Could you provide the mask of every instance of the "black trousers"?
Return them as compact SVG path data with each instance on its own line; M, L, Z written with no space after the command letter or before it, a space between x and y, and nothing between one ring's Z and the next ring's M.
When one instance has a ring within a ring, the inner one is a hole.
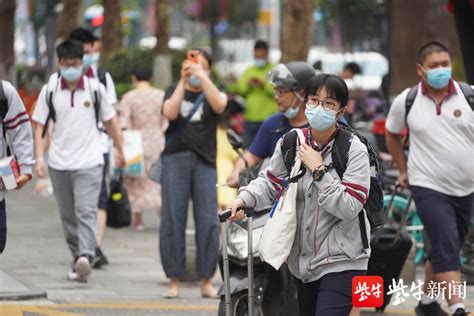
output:
M352 309L352 279L354 276L365 275L365 271L355 270L350 270L341 272L328 274L316 281L308 283L304 283L297 278L298 298L300 316L342 316L349 315Z
M7 226L6 225L6 213L5 200L0 201L0 254L2 253L5 247L6 243Z

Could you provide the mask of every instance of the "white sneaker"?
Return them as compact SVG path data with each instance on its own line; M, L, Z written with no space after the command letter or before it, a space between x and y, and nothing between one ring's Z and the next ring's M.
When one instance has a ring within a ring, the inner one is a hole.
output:
M72 281L77 281L78 276L76 272L72 266L68 272L67 276L67 280Z
M88 258L84 256L80 256L76 261L74 265L74 270L77 275L76 281L81 282L87 282L88 277L91 272L91 266Z

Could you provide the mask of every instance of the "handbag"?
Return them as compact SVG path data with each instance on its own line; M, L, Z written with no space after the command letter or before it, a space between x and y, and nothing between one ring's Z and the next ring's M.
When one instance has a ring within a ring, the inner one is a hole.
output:
M283 191L273 207L270 216L265 225L258 245L259 254L261 259L277 270L279 269L289 256L293 243L297 226L296 198L297 192L297 186L298 182L290 182ZM301 165L301 160L297 154L288 179L292 178L298 175ZM304 135L300 129L295 129L298 134L297 142L300 143L304 142Z
M188 114L185 118L183 122L178 126L172 134L170 134L166 140L166 144L170 144L172 140L177 135L183 130L186 125L190 120L204 100L206 95L202 92L197 98L193 106ZM151 166L147 174L148 177L153 181L161 185L161 172L162 170L161 155Z
M130 226L131 222L131 209L128 197L128 195L123 183L123 173L119 172L119 176L111 180L110 187L110 193L108 201L107 212L107 221L106 223L108 227L117 228L123 227Z

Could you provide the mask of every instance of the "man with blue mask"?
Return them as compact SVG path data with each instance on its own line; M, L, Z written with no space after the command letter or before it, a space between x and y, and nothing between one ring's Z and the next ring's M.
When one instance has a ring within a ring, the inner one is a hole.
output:
M425 267L425 282L424 293L415 311L417 315L449 315L440 306L432 296L428 295L430 282L450 284L459 284L461 280L459 255L468 233L472 214L474 169L472 163L472 154L474 150L472 133L473 121L474 93L472 87L462 82L457 82L452 79L451 59L447 48L439 42L429 42L419 49L416 70L421 80L417 85L404 91L394 99L386 123L386 139L388 148L400 172L399 183L404 188L409 187L412 192L418 213L422 221L430 242L431 248ZM450 310L450 314L460 316L467 315L462 297L458 292L446 297ZM403 145L399 135L406 126L410 140L409 146L408 163L405 157Z
M244 119L244 142L246 146L250 145L258 130L262 122L277 111L277 106L274 98L274 89L265 79L268 72L272 69L273 65L268 61L269 51L269 47L267 42L260 40L256 40L254 47L254 64L247 69L235 84L229 85L227 88L229 92L235 93L245 98Z
M99 40L90 30L80 27L72 31L69 36L69 39L78 41L82 43L84 51L83 62L83 73L89 78L98 81L104 85L109 103L114 106L118 103L114 82L109 72L104 72L98 68L100 53L96 45ZM93 268L99 268L103 265L108 264L108 260L102 251L101 247L105 233L107 217L106 211L108 202L108 195L106 181L109 168L109 138L105 132L101 134L102 151L104 156L104 162L103 177L101 187L101 192L99 197L97 215L98 230L97 235L97 246L93 264Z
M305 115L304 96L304 90L309 81L315 75L315 71L309 63L298 61L285 64L280 64L276 66L268 73L267 80L274 88L276 92L274 98L277 103L279 113L274 114L264 121L254 139L244 155L244 156L250 167L254 166L263 160L272 156L277 142L287 132L294 128L302 128L308 126L308 121ZM230 186L234 187L238 186L239 173L245 169L245 162L240 158L236 163L232 173L227 182Z
M68 39L57 46L57 52L60 70L52 75L41 91L32 116L35 126L34 136L35 140L36 172L39 178L45 178L47 168L53 187L63 227L65 238L73 259L67 278L72 281L87 282L95 254L97 225L96 216L97 203L100 193L104 161L101 146L101 132L97 123L101 122L116 145L116 162L118 167L125 166L122 144L122 137L115 110L108 100L104 86L83 75L83 48L80 42ZM46 147L45 135L50 132L50 143L46 158ZM52 122L53 128L49 128Z

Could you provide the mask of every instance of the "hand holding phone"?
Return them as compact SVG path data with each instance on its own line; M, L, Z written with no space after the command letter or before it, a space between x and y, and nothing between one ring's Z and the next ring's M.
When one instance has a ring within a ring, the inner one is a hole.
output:
M200 51L198 50L188 50L187 53L187 60L189 60L194 63L198 63L199 62L199 58Z

